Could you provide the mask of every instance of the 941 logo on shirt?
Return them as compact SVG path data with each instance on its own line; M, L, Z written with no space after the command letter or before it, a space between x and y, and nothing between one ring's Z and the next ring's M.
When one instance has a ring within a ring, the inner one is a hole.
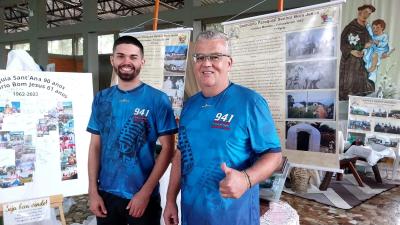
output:
M233 114L229 114L217 113L213 121L212 122L211 128L215 128L219 129L230 130L230 126L232 119L233 121L234 116Z
M147 122L147 117L149 113L149 111L150 110L146 109L135 108L134 113L134 121L137 122Z

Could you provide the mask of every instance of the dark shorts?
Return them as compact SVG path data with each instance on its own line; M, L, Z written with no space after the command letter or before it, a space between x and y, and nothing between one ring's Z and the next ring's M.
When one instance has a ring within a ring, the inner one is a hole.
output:
M129 215L129 210L126 209L130 199L125 199L109 193L103 191L99 191L100 196L103 198L104 203L107 210L107 217L103 218L97 216L97 224L100 225L160 225L160 221L162 210L159 197L152 197L149 202L147 207L142 217L136 218Z

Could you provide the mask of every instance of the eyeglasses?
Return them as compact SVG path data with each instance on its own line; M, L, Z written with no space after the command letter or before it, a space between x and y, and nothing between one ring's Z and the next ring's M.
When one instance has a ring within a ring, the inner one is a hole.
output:
M203 55L205 54L193 54L193 61L196 63L202 63L207 61L208 60L212 63L218 62L222 60L223 57L228 57L230 58L231 56L225 54L221 54L217 53L218 54Z

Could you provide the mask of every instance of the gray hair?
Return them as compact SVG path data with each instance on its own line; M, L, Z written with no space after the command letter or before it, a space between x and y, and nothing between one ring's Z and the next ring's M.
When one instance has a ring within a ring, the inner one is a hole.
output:
M197 41L206 40L214 40L219 39L224 40L228 54L230 54L230 40L227 34L224 33L216 30L208 30L200 33L198 35L196 39L196 43Z

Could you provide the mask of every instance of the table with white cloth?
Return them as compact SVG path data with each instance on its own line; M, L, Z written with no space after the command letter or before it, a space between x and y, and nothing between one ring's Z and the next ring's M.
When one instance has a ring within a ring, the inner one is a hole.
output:
M377 144L371 144L373 145L361 146L353 145L344 153L344 157L349 158L354 157L358 157L364 159L369 165L377 167L376 165L379 160L386 157L394 159L392 178L393 180L396 176L396 173L399 162L399 158L398 149L396 148L392 148Z

